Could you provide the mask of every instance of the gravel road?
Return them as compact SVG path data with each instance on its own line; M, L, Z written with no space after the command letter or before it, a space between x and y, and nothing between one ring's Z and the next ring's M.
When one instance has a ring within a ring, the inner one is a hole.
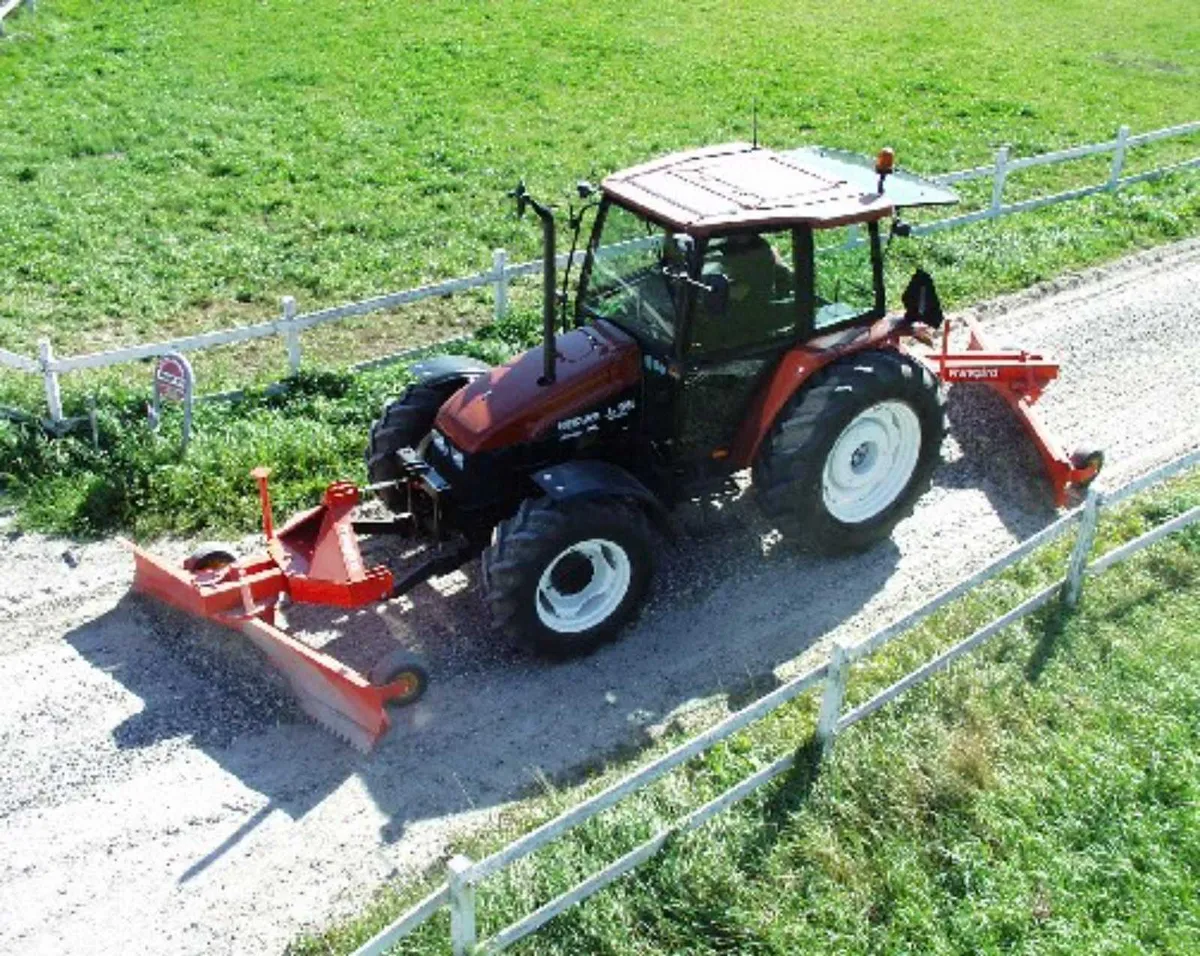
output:
M132 561L111 541L83 546L9 531L0 546L0 951L29 953L235 953L280 951L303 927L323 924L360 904L386 877L428 865L443 855L448 839L529 790L541 774L560 775L645 739L683 707L783 675L799 653L834 635L864 633L901 614L1052 520L1054 513L1033 452L998 403L966 389L951 394L952 437L931 491L890 542L858 557L821 562L780 548L747 502L689 517L698 534L676 550L665 548L651 604L622 640L586 660L555 666L523 658L490 635L474 592L474 567L383 609L339 616L312 610L299 622L358 664L396 638L428 655L436 680L424 702L398 714L395 729L371 757L361 756L307 722L238 638L128 596ZM1045 418L1070 441L1094 443L1108 452L1103 484L1118 484L1200 443L1200 305L1200 241L1157 250L977 309L998 340L1026 344L1061 356L1064 372L1042 401Z

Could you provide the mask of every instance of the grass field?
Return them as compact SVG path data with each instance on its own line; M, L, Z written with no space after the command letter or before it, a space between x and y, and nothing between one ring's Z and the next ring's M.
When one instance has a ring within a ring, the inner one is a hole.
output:
M769 144L821 143L869 152L887 142L917 171L944 171L985 162L1002 142L1019 155L1109 138L1122 122L1139 131L1197 119L1200 31L1190 0L977 4L930 0L915 4L665 1L649 7L600 0L563 9L530 2L158 2L54 0L9 22L11 39L0 45L0 87L7 122L0 129L0 204L0 347L32 355L39 335L50 335L61 355L271 317L281 294L295 294L302 310L481 269L499 245L519 259L536 255L537 229L515 221L503 194L522 175L541 196L565 198L572 183L668 150L749 135L751 100L758 99L762 139ZM403 381L402 369L356 382L319 376L302 384L294 399L203 412L189 462L175 463L171 444L145 435L136 413L146 389L146 366L63 377L69 414L96 397L106 420L98 452L84 435L48 448L33 428L0 421L0 487L15 496L28 526L74 533L249 528L254 519L243 503L201 493L244 489L246 471L262 459L275 465L281 507L299 502L330 476L361 478L361 437L381 398ZM890 261L893 290L918 262L932 270L951 308L1145 246L1200 232L1200 176L1187 172L1157 183L905 244ZM491 314L486 294L467 294L305 335L305 360L323 370L478 326ZM273 381L285 371L283 343L271 341L196 355L201 391ZM1010 197L1104 178L1106 158L1013 176ZM42 402L40 378L0 370L0 403L37 410ZM1196 154L1200 135L1132 153L1131 171ZM964 189L965 206L987 199L984 185ZM512 348L525 341L510 328L498 334ZM479 347L498 356L496 332Z
M819 774L808 763L684 839L511 951L541 956L677 954L1067 954L1193 954L1200 948L1200 531L1196 526L1088 583L1080 613L1067 616L1054 606L1010 629L959 664L845 733ZM478 895L482 938L568 888L678 817L811 737L814 701L802 699L483 885ZM1059 575L1070 542L1046 550L947 609L852 672L849 699L858 702ZM1200 501L1200 476L1194 475L1103 520L1098 548L1107 550ZM588 784L548 792L513 811L498 832L465 841L461 849L477 859L622 774L619 764ZM387 894L364 916L293 946L294 956L348 952L429 887L411 886ZM414 954L446 953L447 925L443 914L395 951Z
M1016 2L963 5L944 0L894 6L861 0L819 5L770 0L747 3L677 0L642 6L605 0L556 8L532 2L188 2L54 0L11 23L18 36L0 50L0 84L6 121L0 132L0 214L6 226L0 253L0 344L29 353L39 332L53 333L61 353L271 315L281 294L295 294L304 308L480 269L496 245L534 254L537 231L515 222L503 195L521 175L544 196L564 196L572 183L677 147L749 136L751 98L758 97L763 140L782 145L812 142L869 151L889 142L914 169L943 171L984 162L1001 142L1022 154L1109 138L1121 122L1143 130L1196 119L1200 32L1190 0Z

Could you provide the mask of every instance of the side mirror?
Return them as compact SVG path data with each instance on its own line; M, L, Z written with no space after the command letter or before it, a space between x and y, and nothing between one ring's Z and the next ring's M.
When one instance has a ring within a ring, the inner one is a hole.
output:
M912 232L912 228L911 224L903 221L898 218L894 218L892 223L890 231L892 235L898 236L902 238L907 238L911 236Z
M582 200L587 200L594 194L595 188L591 183L585 180L580 180L576 185L577 195Z
M523 177L514 189L507 194L508 198L516 200L517 216L519 219L523 217L529 199L529 195Z
M938 328L944 320L944 316L932 277L926 271L918 269L914 274L902 296L902 302L905 307L905 320L909 322L919 322L932 328Z

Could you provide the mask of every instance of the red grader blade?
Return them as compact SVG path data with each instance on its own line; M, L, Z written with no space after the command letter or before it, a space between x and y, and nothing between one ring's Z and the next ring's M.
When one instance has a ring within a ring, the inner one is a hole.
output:
M965 318L970 340L966 351L952 352L949 347L950 321L946 320L942 326L941 350L925 357L941 379L948 384L965 383L984 385L1004 399L1028 433L1041 457L1055 497L1056 506L1062 507L1068 504L1072 490L1084 491L1099 473L1103 465L1103 452L1082 448L1071 453L1053 436L1034 407L1047 385L1058 376L1060 364L1040 354L1018 349L996 349L988 340L981 327L970 318Z
M423 668L410 656L399 652L382 659L368 677L293 637L276 625L276 610L282 599L352 608L388 599L393 593L393 576L387 567L365 568L351 517L360 496L356 486L342 481L329 485L320 505L293 517L276 532L274 528L267 485L268 470L260 467L252 473L259 485L268 553L240 559L220 548L205 548L177 567L124 540L135 559L134 589L186 612L221 623L245 634L286 678L305 713L362 751L369 751L391 726L385 704L414 702L424 693L428 678Z

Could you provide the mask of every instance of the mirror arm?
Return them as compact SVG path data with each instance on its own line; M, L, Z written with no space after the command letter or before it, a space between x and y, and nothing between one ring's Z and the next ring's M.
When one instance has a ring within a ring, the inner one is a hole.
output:
M558 298L561 325L564 333L568 332L568 305L569 279L575 255L578 250L578 243L584 216L589 210L595 208L599 203L599 199L593 199L585 203L577 212L572 204L568 208L568 224L572 231L572 237L570 249L563 275L561 291Z

